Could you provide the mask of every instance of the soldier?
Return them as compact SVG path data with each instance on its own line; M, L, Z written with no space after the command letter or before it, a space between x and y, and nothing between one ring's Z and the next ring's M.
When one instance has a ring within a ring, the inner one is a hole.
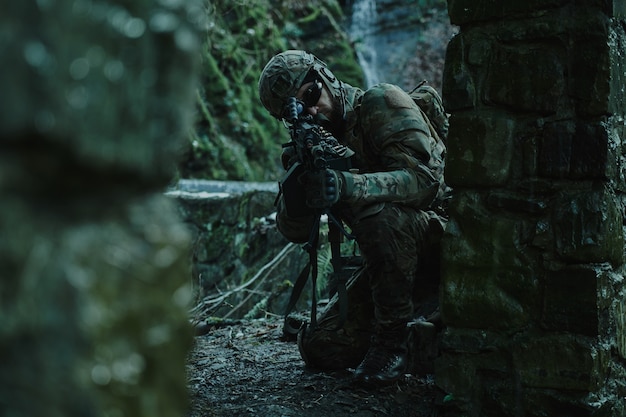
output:
M384 384L399 380L407 370L407 324L415 318L413 294L415 280L442 234L445 220L438 212L447 193L443 177L445 146L431 123L409 95L397 86L381 83L365 91L338 80L323 61L306 51L290 50L275 55L266 65L259 79L259 93L262 104L276 119L283 120L288 97L296 97L310 115L341 143L354 151L350 172L326 169L323 181L304 181L308 205L315 205L319 200L334 203L332 209L349 227L357 242L364 262L348 283L348 316L344 325L338 329L339 316L336 296L319 316L317 328L301 331L298 338L301 355L308 366L319 369L335 369L354 368L355 379L366 383ZM284 201L290 197L283 194L278 202L277 225L281 233L292 242L307 242L313 222L313 216L294 218L287 215ZM287 169L294 160L287 152L283 157L283 163ZM426 85L425 89L442 104L435 90Z

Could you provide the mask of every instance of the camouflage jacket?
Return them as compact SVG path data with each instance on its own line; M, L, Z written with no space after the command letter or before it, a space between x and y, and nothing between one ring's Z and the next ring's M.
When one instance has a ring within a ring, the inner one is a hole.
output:
M333 209L350 225L381 210L385 203L392 202L407 205L417 209L426 210L439 204L446 191L443 175L444 168L445 146L423 112L405 91L391 84L379 84L365 91L346 85L347 99L347 111L345 128L338 140L355 151L352 161L353 171L342 172L343 182L341 200ZM279 229L288 239L298 242L306 242L310 230L311 218L288 218L282 209L284 205L279 202L277 220Z

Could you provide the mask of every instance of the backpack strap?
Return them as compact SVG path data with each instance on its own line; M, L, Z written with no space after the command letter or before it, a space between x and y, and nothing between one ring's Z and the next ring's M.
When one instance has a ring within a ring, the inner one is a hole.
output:
M297 328L291 325L288 317L298 301L310 274L311 274L313 287L312 296L311 319L311 327L316 327L317 304L316 289L318 268L317 267L317 248L319 240L319 233L320 219L321 215L318 215L313 224L310 233L308 242L303 247L309 254L309 260L300 273L294 284L291 295L284 314L284 319L283 334L286 336L296 336L302 327L303 323Z
M409 95L427 117L429 123L437 134L438 138L445 143L447 139L449 124L449 117L444 108L442 99L438 92L424 80L408 93Z
M303 247L309 254L309 260L300 273L294 284L291 295L284 314L284 319L283 334L288 337L297 335L305 324L301 322L298 327L292 325L293 321L289 320L288 316L294 308L302 292L310 274L312 287L311 290L311 316L309 329L314 330L317 326L317 279L318 275L317 256L317 251L319 240L320 215L316 219L311 229L309 240ZM350 239L354 239L354 237L346 231L342 224L328 209L325 213L328 217L329 221L329 240L331 247L331 262L334 272L341 276L340 272L343 267L343 259L341 255L340 247L342 234ZM337 294L339 301L339 312L340 318L337 329L343 327L347 317L348 308L347 303L346 278L341 277L336 282L334 290Z
M342 328L347 318L347 299L346 280L345 275L342 270L344 266L344 261L341 255L341 240L342 242L341 226L331 221L329 224L329 233L328 238L331 248L331 263L333 267L334 277L333 285L329 290L329 297L332 297L336 293L339 300L339 322L337 327Z

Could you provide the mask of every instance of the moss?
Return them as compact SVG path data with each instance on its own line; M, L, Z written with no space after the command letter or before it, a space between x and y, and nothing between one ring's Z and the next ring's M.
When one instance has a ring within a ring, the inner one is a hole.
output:
M317 19L319 18L321 11L320 9L314 9L310 14L300 19L299 18L299 23L308 23L313 22Z
M189 150L179 167L179 177L231 180L273 181L283 175L280 163L281 144L289 141L287 130L267 113L260 103L257 86L259 76L265 64L274 54L289 48L307 49L317 54L330 65L337 76L353 85L361 85L362 74L356 60L347 60L355 54L341 28L342 14L341 6L336 0L315 1L304 3L295 1L243 0L232 2L228 0L215 0L209 4L209 29L202 58L202 80L198 92L196 130L189 135ZM321 40L319 33L326 33Z
M210 79L212 82L203 83L204 93L203 95L207 97L217 97L224 94L230 90L230 84L228 79L220 69L219 65L214 56L206 51L203 55L203 74L205 79Z

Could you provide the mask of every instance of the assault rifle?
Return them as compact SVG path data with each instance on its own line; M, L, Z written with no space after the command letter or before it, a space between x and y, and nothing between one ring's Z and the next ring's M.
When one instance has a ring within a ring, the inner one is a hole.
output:
M311 328L316 327L316 313L317 249L319 242L319 229L321 216L326 215L328 219L332 258L331 262L335 274L340 274L344 263L340 251L341 233L350 239L354 239L346 230L331 210L331 203L322 208L313 209L306 204L306 175L329 169L348 171L351 167L350 157L355 154L351 149L339 143L337 139L315 122L312 115L303 113L304 105L292 96L288 101L285 112L290 131L291 140L282 146L287 149L292 149L291 153L294 160L280 185L287 215L294 218L314 215L314 221L308 241L303 247L309 254L309 261L296 280L285 314L284 334L293 336L300 330L290 325L287 319L289 314L294 307L311 272L312 282ZM345 299L345 285L338 284L335 290L340 298L340 313L343 318L348 314Z
M315 214L315 210L305 204L306 198L306 192L302 183L307 173L313 173L328 169L347 171L351 168L350 159L354 152L344 145L340 144L336 138L315 122L312 115L303 113L303 105L295 97L291 97L286 107L287 120L290 124L290 142L282 145L284 149L292 148L291 153L295 159L281 184L282 191L285 198L285 208L289 217L300 217Z

